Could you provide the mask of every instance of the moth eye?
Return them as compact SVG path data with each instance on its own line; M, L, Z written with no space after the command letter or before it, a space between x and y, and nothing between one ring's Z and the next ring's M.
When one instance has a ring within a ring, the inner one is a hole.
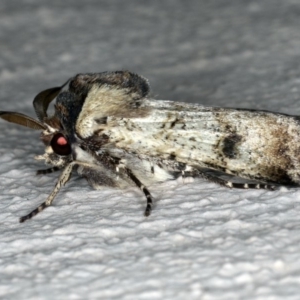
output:
M51 146L54 152L59 155L65 156L71 154L71 147L69 143L63 134L59 133L55 135L54 136L51 141Z

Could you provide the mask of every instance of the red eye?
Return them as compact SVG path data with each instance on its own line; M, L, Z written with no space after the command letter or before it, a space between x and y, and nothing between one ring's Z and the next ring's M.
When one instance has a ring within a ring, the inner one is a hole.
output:
M64 135L60 133L59 133L55 135L54 136L51 141L51 146L54 152L59 155L65 156L71 154L71 149L70 145Z

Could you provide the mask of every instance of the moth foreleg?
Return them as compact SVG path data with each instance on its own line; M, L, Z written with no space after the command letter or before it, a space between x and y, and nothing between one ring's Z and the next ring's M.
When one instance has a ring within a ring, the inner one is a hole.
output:
M36 171L36 175L42 175L52 173L60 170L62 168L57 167L54 167L46 169L41 169Z
M20 223L21 223L29 219L30 219L46 208L51 205L55 197L59 191L61 187L65 185L66 182L70 179L72 170L74 165L77 163L75 162L71 162L70 164L65 167L58 180L53 190L46 200L45 202L44 202L39 206L27 215L24 216L19 219Z
M142 183L133 173L130 169L126 168L126 172L129 177L136 185L138 187L141 189L146 197L147 203L146 208L144 214L145 216L149 216L151 214L153 202L153 198L151 194L147 188Z

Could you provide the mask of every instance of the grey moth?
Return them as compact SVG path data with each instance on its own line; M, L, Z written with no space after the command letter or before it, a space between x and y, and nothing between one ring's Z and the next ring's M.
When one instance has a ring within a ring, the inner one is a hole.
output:
M51 205L60 188L69 180L73 171L86 178L90 185L96 189L105 186L116 188L125 188L129 186L136 186L142 191L146 199L145 217L150 215L153 203L153 198L148 188L153 183L175 179L180 176L202 177L206 179L231 188L260 188L272 190L281 185L300 185L300 130L299 117L265 111L211 107L171 101L156 100L149 97L149 85L147 79L128 71L117 71L88 74L79 74L71 78L61 86L48 89L39 93L32 102L38 119L14 112L1 111L0 116L3 120L41 131L41 139L45 146L45 153L36 157L52 167L48 169L39 170L37 174L44 174L56 171L61 171L58 180L46 201L27 215L20 218L20 223L28 220L47 207ZM48 116L48 106L54 100L54 115ZM236 177L244 179L242 183L236 181ZM223 178L222 174L226 174L227 178Z

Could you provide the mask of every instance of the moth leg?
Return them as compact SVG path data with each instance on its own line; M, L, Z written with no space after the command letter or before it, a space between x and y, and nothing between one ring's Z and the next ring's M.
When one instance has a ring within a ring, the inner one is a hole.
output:
M147 203L144 215L148 217L151 214L153 202L153 198L151 194L147 188L142 183L132 172L130 169L126 168L126 172L129 177L136 185L138 187L141 189L146 197Z
M231 188L248 189L264 189L273 191L276 190L277 187L274 185L266 183L235 183L230 181L226 181L225 186Z
M189 172L185 172L185 176L193 176L191 177L199 176L209 181L219 184L219 185L231 188L246 189L261 189L272 190L276 190L277 186L270 183L256 182L258 183L237 183L229 180L223 179L215 175L208 174L205 172L199 170L196 174L192 171L189 175Z
M54 167L46 169L41 169L36 171L36 175L42 175L52 173L60 170L62 168L57 167Z
M65 167L58 180L53 190L46 200L45 202L44 202L39 206L27 215L24 216L19 219L20 223L22 223L25 221L30 219L46 208L51 205L54 199L61 187L65 185L66 182L70 179L72 170L74 165L77 163L75 162L71 162L70 164Z

